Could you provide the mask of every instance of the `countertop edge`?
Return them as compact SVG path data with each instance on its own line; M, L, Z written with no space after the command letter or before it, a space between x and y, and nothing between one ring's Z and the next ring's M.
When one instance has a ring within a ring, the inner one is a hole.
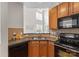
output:
M8 43L8 46L10 46L18 44L25 42L32 41L50 41L54 42L54 40L36 40L28 39L24 39L22 40L18 40L14 42ZM18 41L18 42L17 43L17 41Z

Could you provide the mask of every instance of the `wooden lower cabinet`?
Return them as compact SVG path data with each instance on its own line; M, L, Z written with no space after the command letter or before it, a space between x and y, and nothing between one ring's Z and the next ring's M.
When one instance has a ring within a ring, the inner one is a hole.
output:
M39 54L40 52L40 57L47 57L47 41L40 41L40 51Z
M41 40L39 41L29 41L28 44L28 56L31 57L54 57L55 56L54 53L54 43L50 41L46 40L47 41L43 40L45 41Z
M39 55L39 41L30 41L28 44L28 56L31 57L38 57Z
M50 41L48 41L48 57L54 57L55 55L55 50L54 43L53 43Z
M9 46L9 51L8 49L9 57L54 57L54 43L48 40L33 40L26 42L17 44L15 45Z

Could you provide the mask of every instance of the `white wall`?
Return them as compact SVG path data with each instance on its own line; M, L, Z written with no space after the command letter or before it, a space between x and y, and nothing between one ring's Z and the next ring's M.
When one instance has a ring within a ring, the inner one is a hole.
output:
M8 30L7 26L8 14L8 3L7 2L3 2L2 4L1 2L1 24L0 22L1 26L1 47L0 45L1 49L1 56L3 57L8 56Z
M1 55L1 2L0 4L0 57Z
M27 7L30 8L49 8L54 7L59 4L63 2L24 2Z
M8 28L22 28L23 26L23 4L18 2L9 2L8 5L8 12L9 10L8 17L9 15L8 24Z
M0 17L0 45L1 43L1 15ZM1 14L1 2L0 4L0 16Z

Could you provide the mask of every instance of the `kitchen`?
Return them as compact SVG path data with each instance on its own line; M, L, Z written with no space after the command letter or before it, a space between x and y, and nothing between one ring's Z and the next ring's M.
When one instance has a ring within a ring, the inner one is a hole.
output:
M9 18L5 21L8 23L5 24L7 29L8 30L4 29L6 27L3 27L4 30L9 32L5 33L7 34L7 33L9 34L5 37L8 38L7 43L8 46L6 50L9 52L5 54L8 54L8 57L78 57L79 55L79 28L78 30L79 26L79 2L21 2L23 3L19 2L8 2L6 7L4 2L3 4L2 2L2 6L0 6L4 9L1 10L1 12L3 11L4 13L5 9L7 8L7 9L6 13L7 17L5 18ZM5 32L1 29L3 33ZM6 8L3 8L5 5ZM1 18L3 19L5 17ZM3 15L3 13L1 14ZM3 44L2 42L1 44Z

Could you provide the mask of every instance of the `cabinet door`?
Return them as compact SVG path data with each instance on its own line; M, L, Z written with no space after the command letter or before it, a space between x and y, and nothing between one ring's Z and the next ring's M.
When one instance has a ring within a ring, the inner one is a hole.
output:
M28 56L33 57L39 57L39 41L30 41L28 47Z
M70 3L65 2L59 5L58 6L58 18L59 18L63 17L68 16L68 4Z
M8 57L15 57L14 51L15 53L14 48L12 48L8 47Z
M69 2L69 15L73 15L74 13L73 6L73 2Z
M31 46L32 48L31 42L32 41L28 42L28 56L31 57L32 55L32 50Z
M52 15L51 11L53 10L49 9L49 29L52 29Z
M48 57L54 57L55 55L54 50L55 52L54 43L50 41L48 43Z
M47 55L47 41L40 41L40 49L39 54L40 52L40 57L46 57Z
M20 44L13 45L8 47L9 51L8 49L9 57L27 57L27 48L26 50L27 46L26 43L18 43Z
M57 7L50 9L49 12L49 27L52 31L52 29L57 29L57 17L58 19L57 14Z
M79 2L74 2L73 6L74 14L75 14L79 13Z

